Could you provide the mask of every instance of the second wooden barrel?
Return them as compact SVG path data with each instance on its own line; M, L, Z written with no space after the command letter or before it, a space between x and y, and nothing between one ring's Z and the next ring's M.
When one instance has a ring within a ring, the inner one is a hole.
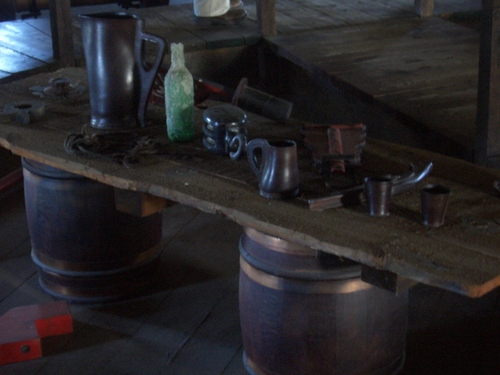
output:
M250 374L283 375L385 375L398 373L404 364L406 335L408 316L408 295L407 290L397 295L366 283L360 279L361 267L357 263L273 237L246 227L240 241L240 291L239 302L245 366Z
M94 303L125 298L139 293L154 282L159 263L160 245L162 234L162 215L158 213L143 218L120 212L115 209L114 191L112 187L84 177L63 171L35 161L24 159L23 164L25 202L32 247L32 258L38 269L40 284L49 294L78 303Z

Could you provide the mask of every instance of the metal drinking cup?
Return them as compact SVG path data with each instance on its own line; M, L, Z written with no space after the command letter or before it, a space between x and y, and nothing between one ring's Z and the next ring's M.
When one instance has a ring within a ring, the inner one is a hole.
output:
M260 194L267 198L277 199L295 197L299 191L299 175L297 149L296 141L288 140L270 141L258 138L250 141L247 145L247 156L252 169L259 179ZM258 158L258 151L261 150L260 164Z

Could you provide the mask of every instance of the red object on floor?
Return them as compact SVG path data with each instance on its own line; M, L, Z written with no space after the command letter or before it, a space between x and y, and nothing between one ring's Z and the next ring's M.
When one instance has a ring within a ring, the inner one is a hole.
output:
M51 336L66 334L73 332L73 322L71 312L66 301L58 301L49 303L25 306L14 308L9 311L0 317L0 365L4 364L29 360L42 357L42 351L41 338Z

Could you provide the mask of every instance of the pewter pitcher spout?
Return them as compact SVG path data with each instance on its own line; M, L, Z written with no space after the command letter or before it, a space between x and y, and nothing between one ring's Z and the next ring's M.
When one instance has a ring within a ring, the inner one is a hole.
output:
M143 20L136 16L125 12L109 12L79 16L88 77L91 112L91 125L96 128L105 129L127 128L144 125L147 103L154 79L163 58L166 43L163 39L157 36L143 32ZM149 69L143 58L143 45L145 41L156 43L159 47L156 56Z

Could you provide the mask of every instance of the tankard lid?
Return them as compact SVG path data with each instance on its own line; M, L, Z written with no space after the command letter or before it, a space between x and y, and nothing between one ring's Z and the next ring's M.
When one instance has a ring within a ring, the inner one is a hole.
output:
M247 116L245 112L241 109L233 105L227 104L224 104L215 106L209 108L204 111L203 118L208 127L217 127L222 125L229 126L240 126L245 124L247 120Z

